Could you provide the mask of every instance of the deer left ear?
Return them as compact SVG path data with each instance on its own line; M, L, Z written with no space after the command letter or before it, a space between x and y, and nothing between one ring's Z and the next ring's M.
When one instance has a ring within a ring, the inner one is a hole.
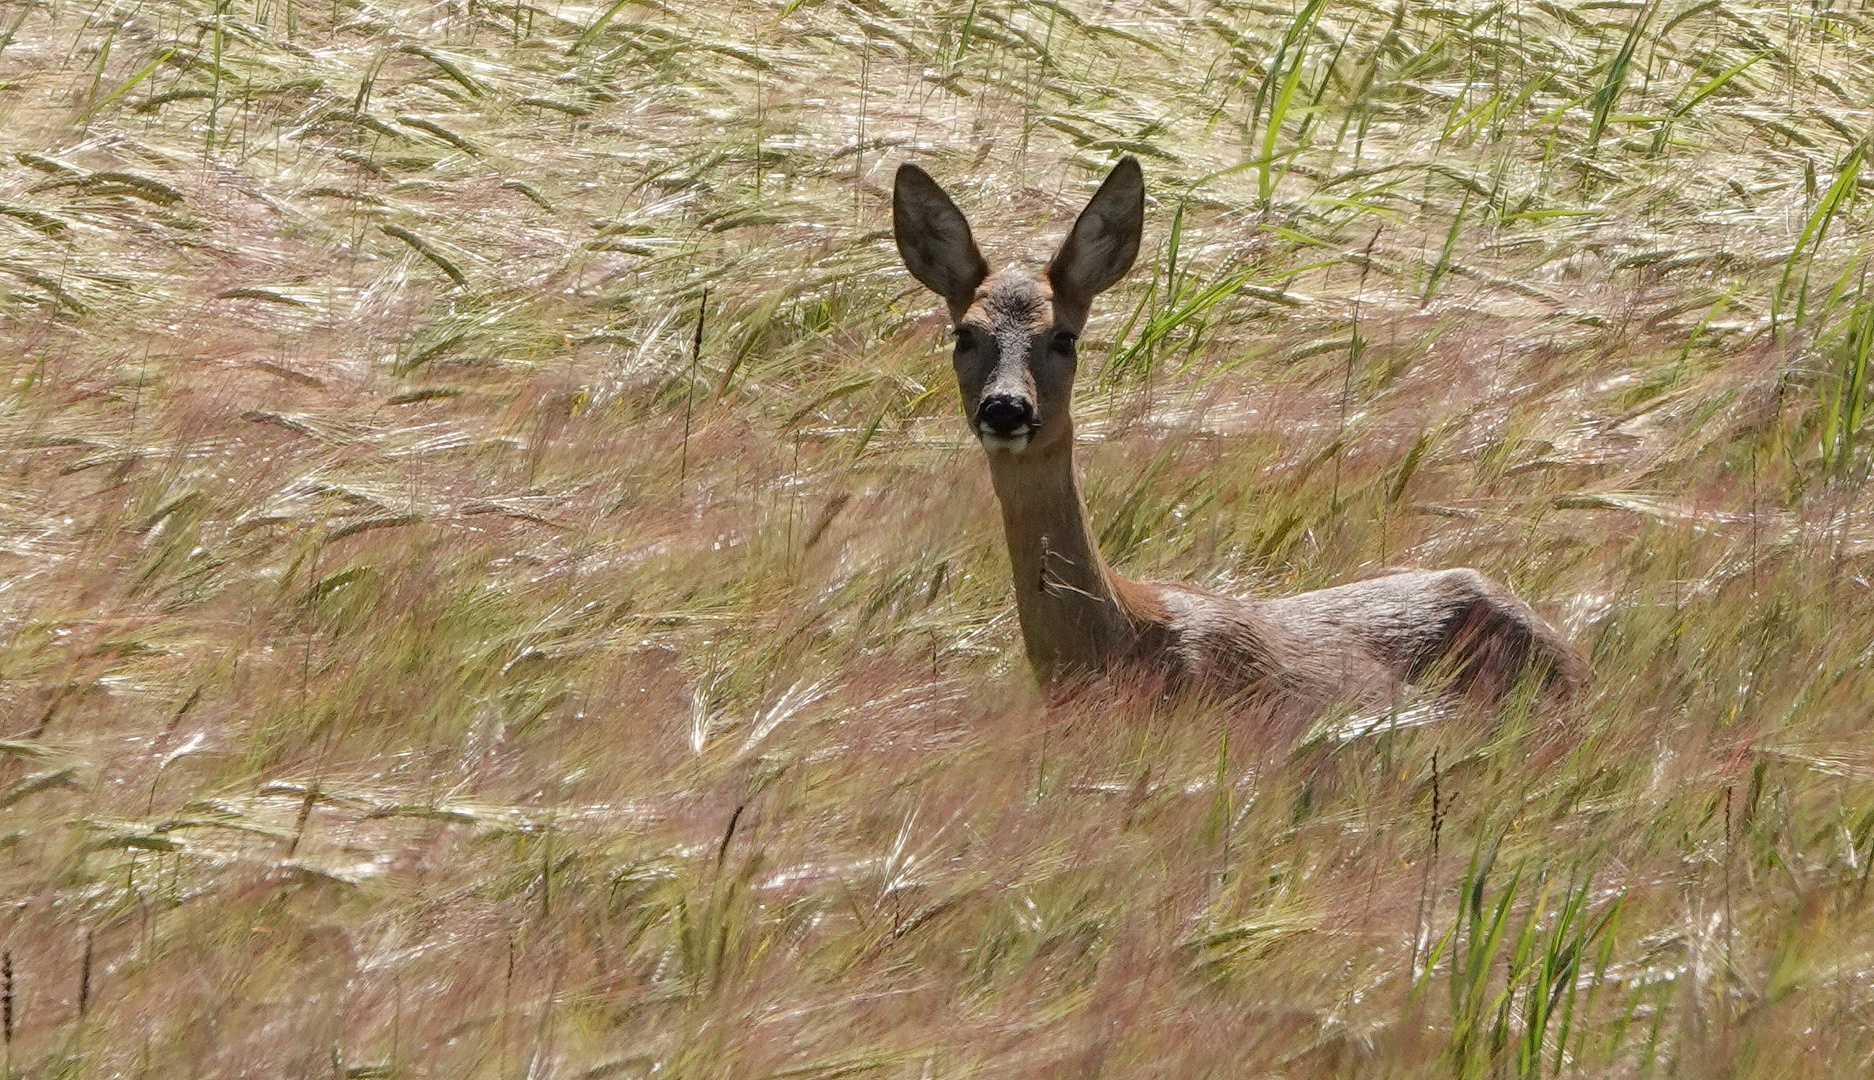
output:
M1055 293L1056 303L1084 312L1096 295L1111 286L1130 269L1140 248L1144 211L1144 185L1142 171L1137 160L1129 155L1118 163L1078 217L1066 240L1048 267L1047 275Z
M921 168L907 162L899 167L895 178L893 206L894 234L901 258L915 278L945 299L955 320L969 307L975 289L988 277L989 269L974 241L966 218L942 188Z

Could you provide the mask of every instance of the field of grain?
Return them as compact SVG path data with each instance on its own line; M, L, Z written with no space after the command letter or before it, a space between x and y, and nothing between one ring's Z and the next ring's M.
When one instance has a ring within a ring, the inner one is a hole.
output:
M0 1073L10 1077L890 1078L1009 1077L1864 1077L1874 1070L1873 416L1873 11L1844 1L1044 0L11 0L0 11ZM987 470L958 410L939 302L904 273L889 237L891 170L917 160L957 196L991 259L1044 258L1107 168L1128 153L1147 166L1147 249L1087 328L1078 401L1088 499L1108 557L1126 573L1264 597L1408 566L1473 565L1511 584L1593 656L1595 686L1569 710L1326 718L1298 744L1204 707L1093 696L1049 708L1023 660Z

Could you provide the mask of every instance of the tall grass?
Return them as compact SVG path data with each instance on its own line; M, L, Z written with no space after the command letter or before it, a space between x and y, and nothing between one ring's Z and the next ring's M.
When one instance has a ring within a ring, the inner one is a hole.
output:
M0 560L0 889L8 1076L1860 1076L1866 1074L1874 763L1865 744L1870 615L1866 131L1868 17L1855 8L1678 2L1493 5L637 0L583 4L192 1L22 4L0 13ZM1148 163L1149 249L1088 328L1079 404L1088 494L1108 552L1130 572L1263 596L1403 566L1475 565L1514 584L1594 656L1595 689L1567 713L1337 715L1290 742L1245 717L1119 694L1045 707L1021 658L992 498L956 410L938 306L900 268L887 236L890 169L919 159L959 195L992 259L1045 256L1106 167L1128 152Z

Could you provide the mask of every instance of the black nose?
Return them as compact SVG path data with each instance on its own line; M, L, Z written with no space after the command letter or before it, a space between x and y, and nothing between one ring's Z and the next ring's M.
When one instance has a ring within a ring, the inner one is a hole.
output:
M997 435L1010 436L1025 433L1035 425L1034 407L1026 399L1007 394L996 394L984 399L978 409L978 423L987 427Z

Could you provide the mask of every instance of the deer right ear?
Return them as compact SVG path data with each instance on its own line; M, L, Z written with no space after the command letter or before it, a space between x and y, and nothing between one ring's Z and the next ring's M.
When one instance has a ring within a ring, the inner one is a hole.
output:
M897 170L893 203L894 234L901 258L914 277L947 301L954 319L967 309L977 288L988 275L988 267L973 240L967 220L946 193L922 168L906 162Z
M1139 251L1144 218L1144 179L1137 159L1127 155L1115 166L1078 218L1047 270L1057 305L1077 312L1083 319L1094 297L1115 283L1130 269Z

